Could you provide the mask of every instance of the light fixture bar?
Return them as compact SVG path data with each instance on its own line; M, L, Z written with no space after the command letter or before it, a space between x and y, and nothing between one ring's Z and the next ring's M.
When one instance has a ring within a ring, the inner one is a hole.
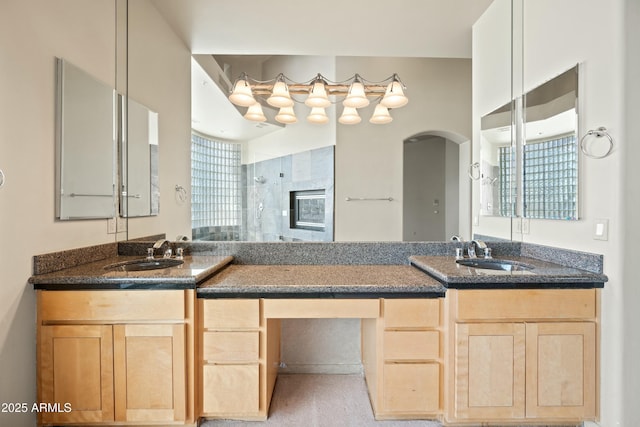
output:
M340 84L326 84L325 86L328 96L348 96L350 85ZM272 94L274 84L260 83L258 84L252 84L251 88L253 95L267 96ZM289 94L302 95L308 95L312 87L312 84L288 84ZM366 96L377 97L383 96L386 92L387 86L377 85L364 85L365 92Z
M404 94L405 87L398 75L394 74L383 81L373 82L365 80L358 74L342 82L332 82L318 74L308 82L302 83L293 81L281 73L274 79L267 81L260 81L250 78L246 73L242 73L233 86L229 99L234 104L244 107L251 107L245 116L249 120L264 120L261 110L259 112L260 99L273 106L281 109L276 119L283 123L293 123L297 122L293 108L294 102L301 102L294 99L290 95L307 95L304 104L313 110L308 120L314 123L325 123L329 120L323 109L342 100L345 110L339 121L345 124L353 124L361 121L356 109L367 107L370 102L368 98L378 99L378 103L370 123L383 124L391 122L392 118L389 113L389 109L399 108L407 104L408 99ZM341 98L332 102L328 97Z

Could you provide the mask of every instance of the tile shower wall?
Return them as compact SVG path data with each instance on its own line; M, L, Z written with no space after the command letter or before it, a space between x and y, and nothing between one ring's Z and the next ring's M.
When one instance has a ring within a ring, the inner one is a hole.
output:
M253 241L333 241L334 183L334 145L254 163L242 165L243 195L243 223L242 240ZM291 228L290 195L291 191L318 190L325 189L325 231L308 230Z

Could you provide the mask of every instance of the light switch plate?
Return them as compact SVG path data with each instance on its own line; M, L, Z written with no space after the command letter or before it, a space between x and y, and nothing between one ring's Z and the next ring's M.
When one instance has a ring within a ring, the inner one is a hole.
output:
M604 240L604 241L608 240L608 233L609 219L595 219L594 225L593 238L596 240Z

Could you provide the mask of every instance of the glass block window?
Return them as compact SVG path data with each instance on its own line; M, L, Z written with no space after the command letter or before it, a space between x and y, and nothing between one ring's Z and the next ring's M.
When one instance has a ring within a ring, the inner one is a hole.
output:
M515 215L516 186L515 163L515 151L511 146L499 147L499 189L500 201L499 216L511 217Z
M191 212L193 229L204 227L240 226L242 219L241 152L241 144L215 141L192 133L191 156L191 175L192 199Z
M551 219L577 219L577 185L578 179L576 134L571 134L563 137L527 143L524 150L524 213L526 218Z

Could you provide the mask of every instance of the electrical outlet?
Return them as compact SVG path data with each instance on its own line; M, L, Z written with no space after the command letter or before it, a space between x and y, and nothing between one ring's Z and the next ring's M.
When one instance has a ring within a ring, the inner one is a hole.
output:
M117 229L117 222L116 218L108 218L107 221L107 234L115 234Z
M479 216L477 215L476 214L473 218L473 225L475 226L479 226Z

